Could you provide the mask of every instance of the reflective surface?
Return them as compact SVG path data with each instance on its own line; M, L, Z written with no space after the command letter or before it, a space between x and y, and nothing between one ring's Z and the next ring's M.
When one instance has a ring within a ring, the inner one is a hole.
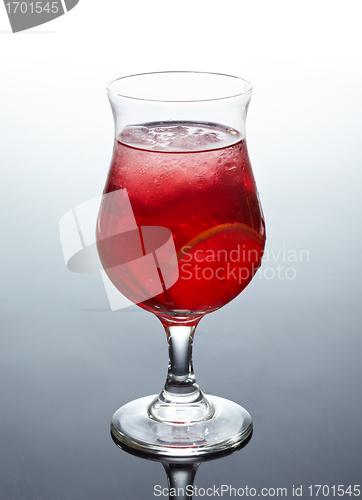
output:
M195 496L213 496L225 493L220 487L199 488L194 484L196 473L201 463L216 460L230 455L244 448L249 442L251 438L251 434L237 447L213 454L208 454L201 456L192 458L172 457L162 458L158 456L137 452L132 448L122 445L117 441L114 442L124 451L130 454L144 459L151 460L162 463L167 476L167 488L162 485L154 485L154 496L164 496L180 500L193 498Z
M68 303L69 314L64 315L64 305L49 309L39 308L21 315L9 312L5 315L1 355L2 446L1 461L2 489L12 498L81 498L153 498L154 485L167 486L165 473L158 464L140 460L119 451L111 439L109 432L109 417L114 408L116 387L120 406L136 396L151 392L155 382L162 383L167 349L156 318L152 320L151 314L131 308L118 313L99 310L77 311ZM341 323L336 310L318 322L318 308L310 302L308 308L318 326L318 333L308 316L299 311L298 302L281 294L276 298L269 294L270 308L256 321L257 310L251 296L244 297L244 302L229 306L230 318L227 326L217 316L205 318L194 347L198 378L205 388L245 404L253 414L254 434L248 446L239 453L201 466L194 483L199 487L228 484L236 487L250 486L255 488L315 484L347 484L360 482L361 438L360 362L361 340L356 330ZM237 312L242 307L244 312L244 324L240 326ZM131 388L125 382L131 375L134 381ZM229 359L227 364L216 364L217 359ZM149 376L144 378L143 369L146 364ZM50 326L44 329L44 321Z

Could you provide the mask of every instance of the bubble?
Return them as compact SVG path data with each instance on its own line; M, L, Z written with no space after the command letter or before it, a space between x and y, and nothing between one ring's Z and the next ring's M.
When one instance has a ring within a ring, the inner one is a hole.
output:
M213 214L211 218L211 221L213 225L217 226L219 223L219 219L217 215L215 214Z
M180 231L179 227L173 226L172 228L171 226L171 231L174 238L177 237L180 232Z
M185 227L189 224L189 220L187 216L183 215L184 216L181 216L180 220L179 225Z
M233 214L229 214L228 216L228 220L230 224L234 224L235 222L235 215Z
M201 223L204 227L210 226L210 222L208 218L208 216L207 218L206 216L202 218Z

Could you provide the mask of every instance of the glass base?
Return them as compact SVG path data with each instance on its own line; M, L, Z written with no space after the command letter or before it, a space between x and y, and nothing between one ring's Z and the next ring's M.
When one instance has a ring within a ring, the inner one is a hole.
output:
M113 416L111 426L112 435L115 440L131 448L147 454L174 457L189 457L215 453L225 451L237 447L252 434L252 421L248 412L242 407L231 401L214 396L206 396L215 409L214 413L210 419L188 423L167 423L159 421L151 417L148 410L157 396L153 395L138 399L123 406Z

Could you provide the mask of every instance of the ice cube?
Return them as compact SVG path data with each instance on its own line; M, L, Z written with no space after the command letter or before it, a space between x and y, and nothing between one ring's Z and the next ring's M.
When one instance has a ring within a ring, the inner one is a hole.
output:
M120 135L120 141L130 144L149 144L151 139L148 128L143 126L129 126L124 129Z

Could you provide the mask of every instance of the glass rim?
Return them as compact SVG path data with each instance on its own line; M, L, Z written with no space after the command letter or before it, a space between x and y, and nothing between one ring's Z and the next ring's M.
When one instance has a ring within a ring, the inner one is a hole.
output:
M252 93L253 87L249 81L241 77L222 73L195 71L179 71L164 71L140 73L125 76L114 79L107 86L107 92L109 96L119 98L130 99L134 101L168 103L185 103L208 102L220 101L249 95ZM229 79L239 80L245 84L245 90L240 92L234 93L221 97L201 99L153 99L129 96L111 89L111 86L122 80L138 77L157 75L170 75L173 74L179 74L186 75L184 74L218 76L225 77Z

